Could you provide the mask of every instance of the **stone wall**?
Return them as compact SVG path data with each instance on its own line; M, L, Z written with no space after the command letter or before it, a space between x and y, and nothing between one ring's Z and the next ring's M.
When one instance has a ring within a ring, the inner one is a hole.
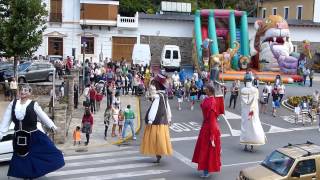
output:
M30 87L31 85L32 90L32 94L37 96L42 95L50 95L50 92L53 86L51 85L53 84L47 83L29 83ZM55 87L56 93L57 95L58 90L60 85L56 84Z
M151 55L152 53L151 62L153 64L160 64L161 54L164 45L176 45L180 47L181 55L182 61L181 59L181 64L184 65L188 65L192 64L192 38L182 37L175 37L155 36L141 36L140 39L141 44L148 44L150 45Z
M67 120L66 122L67 116L66 117L67 111L67 105L63 104L57 104L54 109L54 122L55 124L58 128L57 132L54 135L54 139L53 137L54 142L58 144L62 144L65 143L66 138L67 124Z

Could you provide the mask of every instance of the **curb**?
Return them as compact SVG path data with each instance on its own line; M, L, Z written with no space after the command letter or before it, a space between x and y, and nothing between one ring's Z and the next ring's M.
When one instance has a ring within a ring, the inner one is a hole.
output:
M137 102L136 101L137 108L138 106L137 119L137 126L135 130L135 134L138 134L136 133L140 132L141 128L140 113L141 113L140 104L140 99L139 97L135 97ZM133 136L132 134L123 139L119 140L116 141L111 143L111 145L119 145L128 140L132 138Z
M294 107L293 109L292 106L288 105L287 101L289 100L287 99L283 101L282 101L281 105L287 109L291 111L294 111Z

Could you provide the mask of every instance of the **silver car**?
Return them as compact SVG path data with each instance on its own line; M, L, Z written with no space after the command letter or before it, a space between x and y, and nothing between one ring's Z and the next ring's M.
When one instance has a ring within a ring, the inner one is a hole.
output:
M48 81L52 82L53 80L53 75L55 68L51 63L47 62L40 61L38 62L26 62L22 64L19 65L18 72L18 81L19 83L23 83L35 81ZM14 77L13 76L13 72L11 71L5 73L5 77L8 78Z

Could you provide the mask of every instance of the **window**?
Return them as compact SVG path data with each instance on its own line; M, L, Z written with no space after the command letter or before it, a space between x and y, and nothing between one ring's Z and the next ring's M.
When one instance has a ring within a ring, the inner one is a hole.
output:
M277 15L277 8L272 8L272 15Z
M289 171L295 160L290 157L277 151L274 151L260 164L265 167L282 176L286 176Z
M261 16L262 18L266 18L266 8L263 8L262 11L262 15Z
M62 0L51 0L50 3L50 22L62 22Z
M81 45L84 43L86 43L85 52L85 54L94 54L94 37L81 37ZM81 49L81 53L83 54L83 46Z
M294 169L293 174L292 172L292 177L296 177L298 175L302 175L311 174L316 172L316 168L315 161L314 159L308 159L310 160L306 160L298 162L298 163Z
M287 19L289 18L289 7L284 7L284 18Z
M173 59L178 59L178 51L174 50L176 51L173 51Z
M165 55L165 59L170 59L171 57L171 51L170 50L166 50Z
M301 5L297 6L297 19L300 20L302 19L302 13L303 7L304 6Z
M38 65L34 64L35 65L31 65L28 69L29 71L33 71L38 69Z

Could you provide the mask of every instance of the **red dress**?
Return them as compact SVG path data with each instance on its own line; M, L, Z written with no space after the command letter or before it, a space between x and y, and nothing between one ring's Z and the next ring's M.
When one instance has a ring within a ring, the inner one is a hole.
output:
M221 135L219 126L217 122L217 118L220 114L224 114L223 97L209 97L205 99L201 102L201 107L203 114L203 123L199 135L194 152L193 157L191 161L198 164L198 170L207 170L210 172L219 172L221 167L221 160L220 156L221 152L221 142L220 135ZM212 147L211 142L212 138L215 143L215 147Z

